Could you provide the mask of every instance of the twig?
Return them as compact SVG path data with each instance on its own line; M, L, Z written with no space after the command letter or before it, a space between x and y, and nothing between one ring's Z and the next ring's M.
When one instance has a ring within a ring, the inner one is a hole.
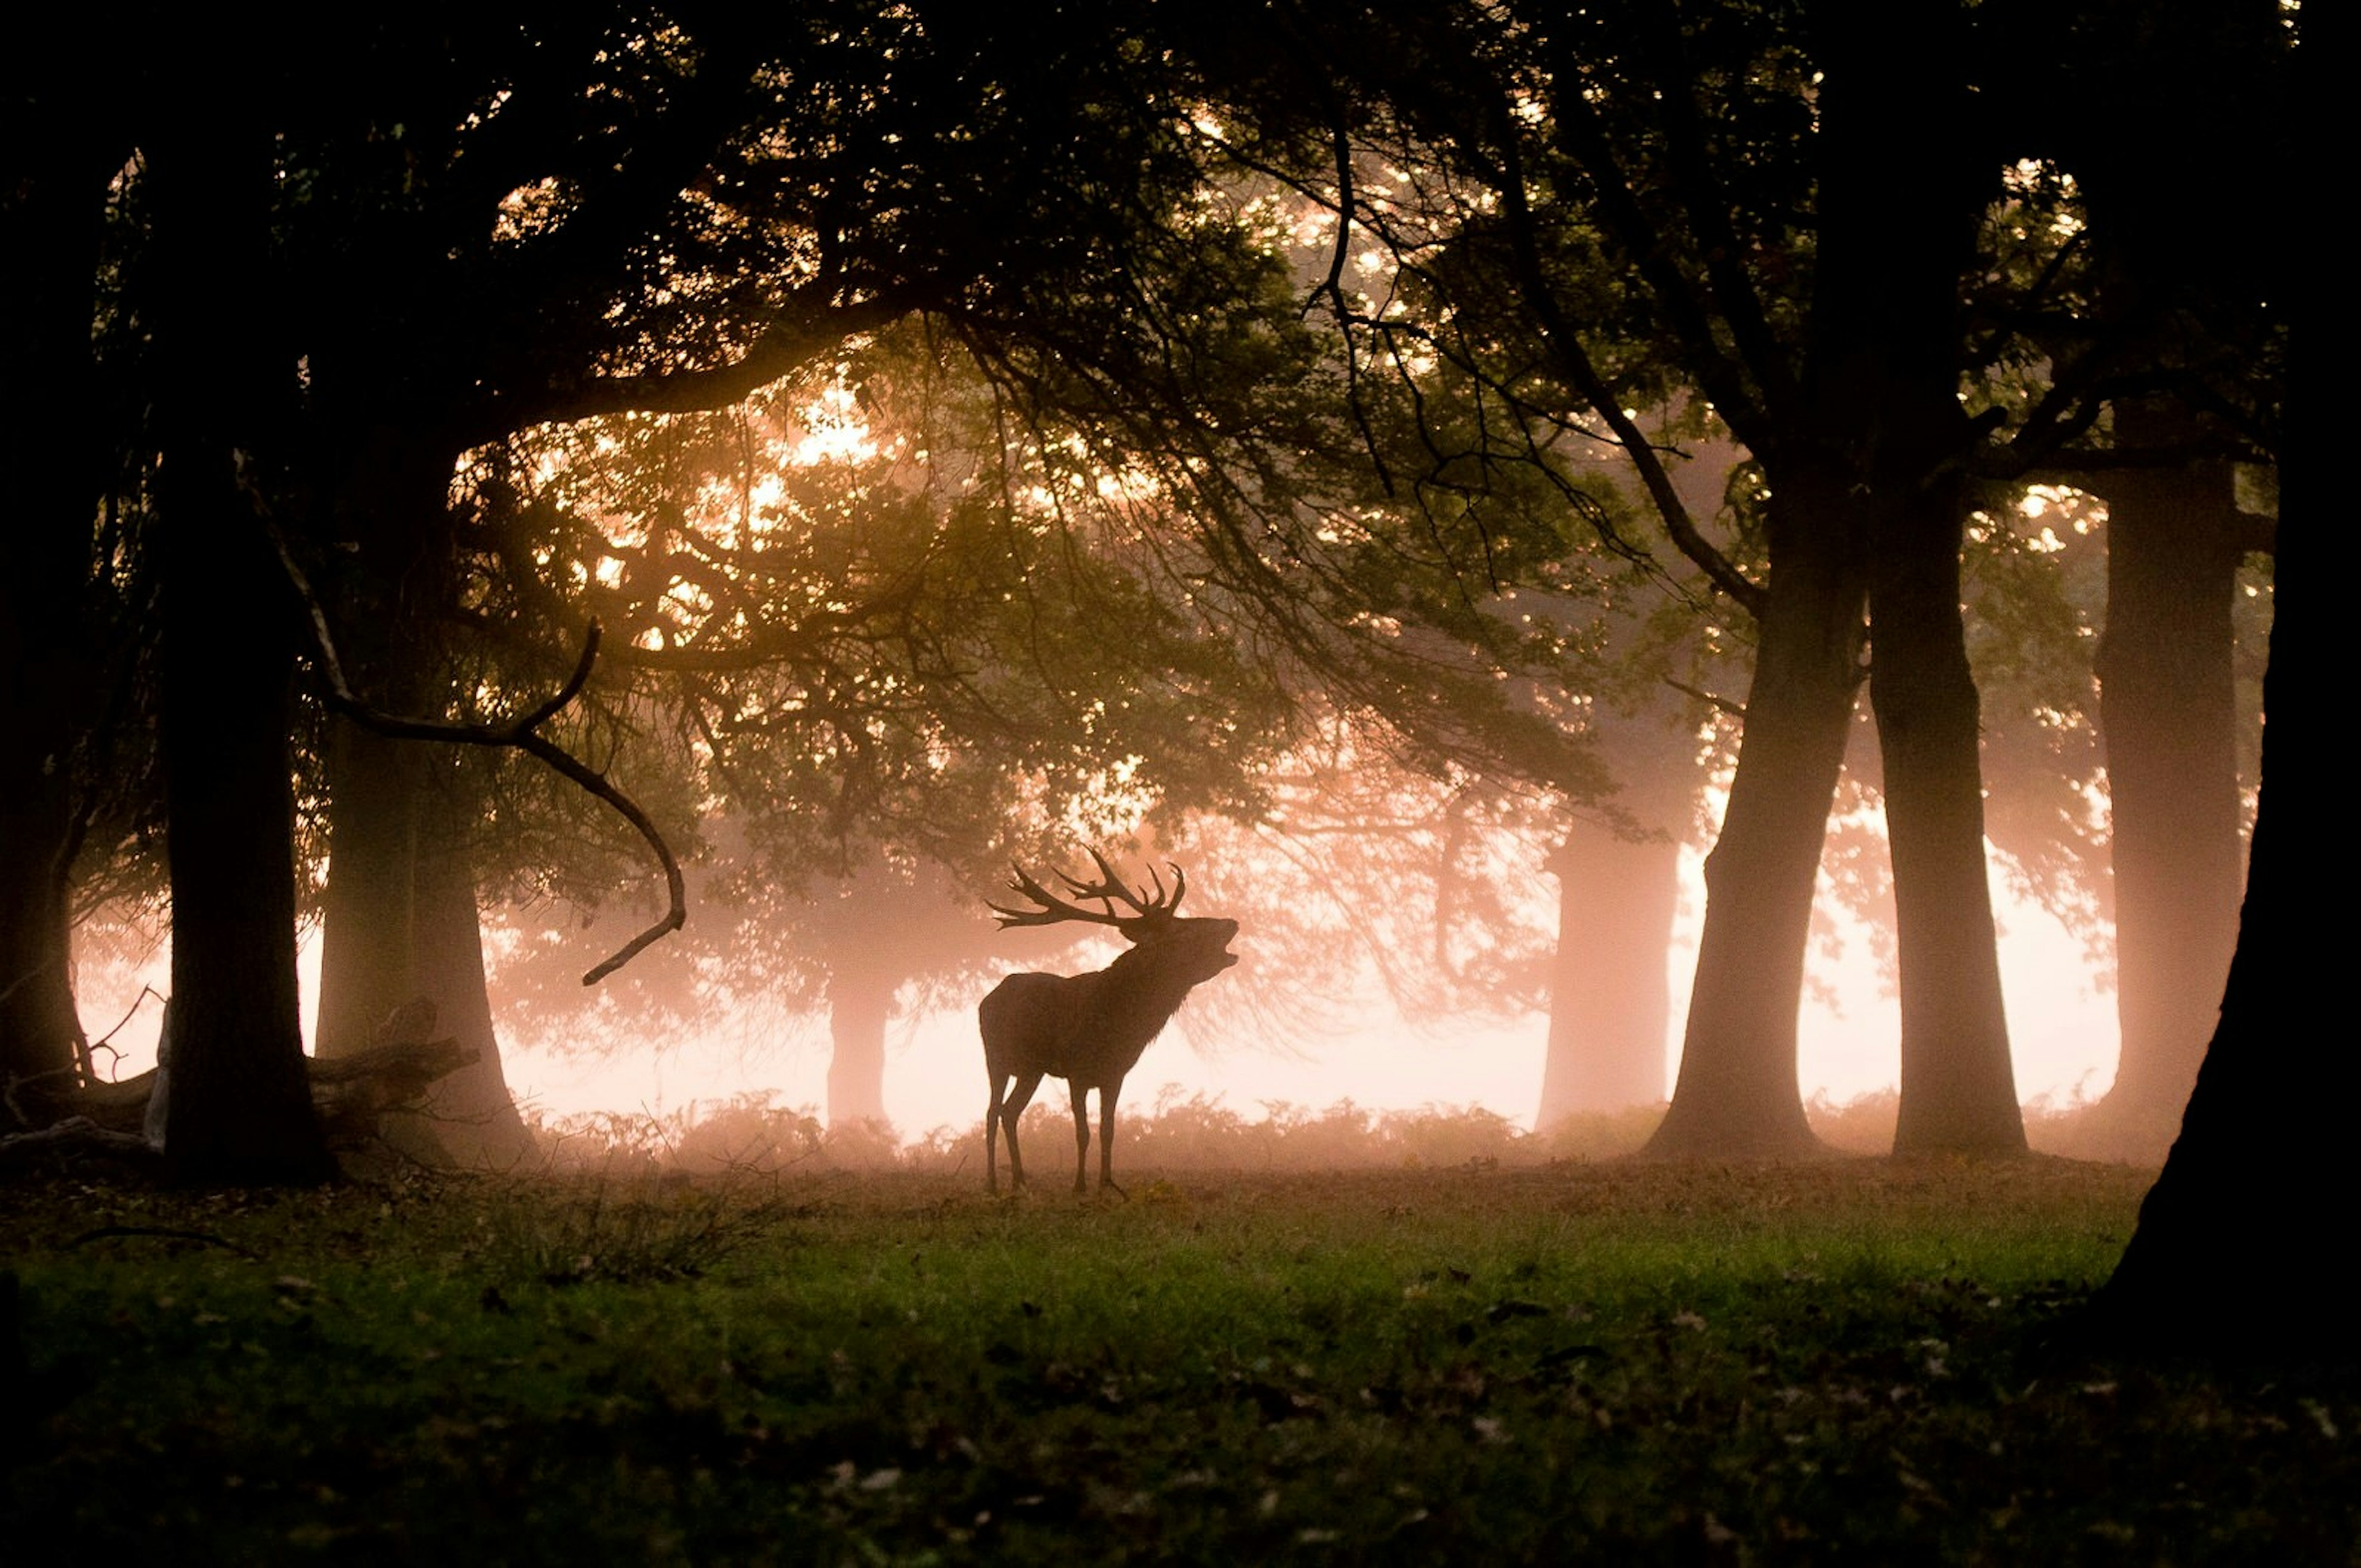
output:
M138 994L134 1000L130 1007L115 1025L91 1044L91 1049L108 1047L115 1036L129 1024L144 1002L151 996L161 1002L168 1002L168 999L149 986L143 984Z

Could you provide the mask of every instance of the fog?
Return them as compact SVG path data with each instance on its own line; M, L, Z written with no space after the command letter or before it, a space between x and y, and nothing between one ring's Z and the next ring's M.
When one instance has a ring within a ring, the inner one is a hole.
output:
M1547 1018L1537 1013L1514 1025L1408 1025L1388 1007L1372 1005L1353 1022L1276 1046L1190 1039L1190 1012L1148 1053L1126 1086L1124 1105L1144 1111L1169 1084L1185 1095L1206 1094L1249 1116L1269 1101L1318 1109L1345 1098L1374 1111L1476 1104L1529 1126L1540 1094ZM505 1062L521 1103L551 1120L598 1110L671 1112L689 1103L768 1091L781 1106L822 1107L829 1060L825 1021L781 1022L774 1035L656 1044L653 1048L564 1053L511 1047ZM2004 915L2002 955L2018 1082L2025 1100L2061 1105L2103 1095L2113 1078L2118 1038L2113 995L2097 987L2078 939L2044 911L2012 897L1996 877L1993 895ZM1805 1092L1839 1102L1894 1087L1898 1009L1861 923L1837 914L1842 958L1815 949L1799 1065ZM984 1101L982 1057L972 1008L894 1022L884 1088L889 1117L905 1138L944 1125L964 1128L980 1123ZM1668 1072L1676 1071L1680 1025L1703 905L1698 857L1685 855L1683 921L1666 961L1675 1002ZM1217 984L1256 985L1254 933L1238 938L1241 966ZM1054 1083L1044 1093L1050 1103L1063 1103Z
M1161 1094L1205 1095L1252 1119L1273 1102L1315 1111L1346 1099L1371 1112L1477 1106L1530 1127L1540 1098L1548 1018L1537 1011L1512 1022L1446 1019L1412 1025L1382 1001L1279 1038L1230 1038L1222 1027L1253 1008L1220 1009L1202 992L1143 1058L1125 1087L1123 1107L1147 1112ZM590 1038L575 1049L502 1040L505 1073L525 1114L551 1123L602 1112L666 1114L748 1095L823 1115L830 1047L825 1015L795 1016L785 1009L701 1037ZM2024 1102L2060 1109L2102 1096L2113 1081L2119 1037L2114 998L2077 936L1993 875L2016 1080ZM1812 948L1798 1069L1804 1095L1839 1104L1895 1087L1898 1006L1866 923L1823 898L1831 937ZM983 1101L983 1058L972 1003L891 1022L884 1090L888 1118L904 1139L980 1124ZM169 938L132 960L94 955L82 966L82 1024L94 1040L109 1034L115 1077L128 1077L153 1066L159 1003L169 973ZM1684 851L1681 916L1665 961L1672 1001L1665 1092L1678 1069L1680 1033L1704 904L1700 856ZM1273 984L1248 927L1235 941L1242 963L1214 984L1246 989ZM301 953L307 1039L319 990L317 933L307 933ZM1050 1084L1042 1102L1063 1105L1061 1086ZM1060 967L1082 970L1099 960L1079 956Z

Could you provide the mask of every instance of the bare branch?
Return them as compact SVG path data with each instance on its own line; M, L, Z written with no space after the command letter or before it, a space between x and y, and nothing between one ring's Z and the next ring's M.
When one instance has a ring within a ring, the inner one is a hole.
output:
M666 914L582 977L585 986L594 984L686 923L685 877L675 856L649 814L602 774L536 731L576 698L586 685L596 662L602 630L596 619L589 622L574 672L555 696L503 726L464 724L390 714L365 703L354 694L344 673L324 609L278 530L266 524L285 572L305 609L330 708L381 737L524 751L617 811L650 846L664 872L669 894Z

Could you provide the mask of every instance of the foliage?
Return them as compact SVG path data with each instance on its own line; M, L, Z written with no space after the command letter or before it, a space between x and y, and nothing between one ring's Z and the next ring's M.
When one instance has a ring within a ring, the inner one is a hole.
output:
M1319 1110L1284 1101L1264 1102L1257 1115L1169 1082L1150 1101L1127 1102L1118 1112L1124 1164L1159 1179L1212 1172L1300 1173L1430 1169L1524 1169L1620 1158L1643 1146L1663 1115L1662 1105L1567 1117L1553 1126L1529 1133L1479 1105L1374 1110L1345 1098ZM796 1179L885 1171L953 1178L978 1162L982 1125L937 1127L906 1141L881 1123L823 1129L813 1108L783 1106L765 1091L715 1103L695 1102L664 1114L599 1113L535 1124L549 1172L634 1179ZM1898 1101L1890 1088L1839 1102L1817 1092L1804 1106L1817 1137L1842 1156L1873 1156L1891 1149ZM1019 1129L1041 1172L1060 1172L1071 1143L1071 1116L1060 1096L1030 1106ZM2037 1149L2062 1149L2088 1102L2044 1101L2026 1106L2029 1136Z
M2066 1359L2047 1344L2127 1232L2142 1178L2117 1168L2042 1161L1857 1161L1773 1169L1568 1165L1532 1171L1230 1178L1158 1184L1131 1203L985 1200L963 1174L675 1186L423 1181L269 1198L178 1199L64 1181L0 1189L32 1400L0 1482L0 1516L15 1539L73 1539L90 1555L229 1563L330 1552L342 1560L705 1562L1272 1558L1729 1561L2343 1561L2355 1536L2354 1387L2302 1374L2254 1382ZM544 1275L540 1260L587 1236L592 1266ZM648 1245L624 1243L609 1220L636 1204ZM698 1237L694 1266L649 1266Z
M697 1278L745 1244L770 1232L774 1206L740 1201L725 1191L701 1190L681 1181L644 1184L602 1180L577 1187L488 1192L478 1207L478 1236L473 1260L498 1283L562 1286L589 1283L642 1284Z

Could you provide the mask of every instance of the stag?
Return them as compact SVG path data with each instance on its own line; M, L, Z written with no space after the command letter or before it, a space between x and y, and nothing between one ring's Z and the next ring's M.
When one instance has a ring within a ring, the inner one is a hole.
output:
M1070 1084L1077 1148L1076 1194L1084 1192L1090 1137L1085 1097L1093 1087L1100 1094L1100 1190L1124 1194L1110 1174L1116 1105L1125 1078L1194 987L1237 962L1226 949L1239 929L1235 919L1178 916L1186 880L1177 864L1170 894L1151 868L1152 892L1125 887L1103 856L1092 850L1101 879L1093 883L1057 873L1073 896L1103 906L1093 911L1055 894L1017 867L1011 885L1032 907L989 905L1003 928L1076 922L1112 926L1133 945L1103 970L1074 976L1024 972L1005 977L980 1003L979 1019L991 1089L986 1122L988 1190L997 1192L996 1138L1005 1130L1013 1189L1025 1185L1016 1124L1045 1076L1064 1078Z

